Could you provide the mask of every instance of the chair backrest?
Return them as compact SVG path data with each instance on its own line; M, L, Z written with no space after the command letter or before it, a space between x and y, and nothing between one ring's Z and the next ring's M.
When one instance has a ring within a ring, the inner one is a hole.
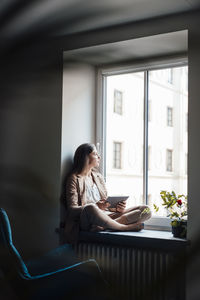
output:
M13 244L12 237L12 235L10 223L6 212L3 208L0 208L0 266L5 274L14 274L24 278L30 278L30 276L27 268L19 253Z

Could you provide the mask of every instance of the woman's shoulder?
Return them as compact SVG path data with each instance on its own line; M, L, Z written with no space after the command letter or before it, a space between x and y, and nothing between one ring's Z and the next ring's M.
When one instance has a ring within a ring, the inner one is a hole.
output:
M95 177L97 177L103 180L104 180L103 176L97 169L93 169L92 171L92 175Z
M78 177L78 174L74 173L70 173L68 176L66 181L68 182L66 183L76 182Z

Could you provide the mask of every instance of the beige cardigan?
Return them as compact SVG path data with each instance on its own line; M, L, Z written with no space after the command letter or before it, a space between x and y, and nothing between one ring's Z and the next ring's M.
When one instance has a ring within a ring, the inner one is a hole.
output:
M77 241L79 232L79 225L80 215L83 208L86 203L86 196L85 177L77 174L72 174L68 179L66 185L66 215L65 228L64 230L66 241L70 243L74 243ZM94 181L100 193L101 199L107 199L107 192L104 180L102 175L96 171L92 171L91 175L92 175Z

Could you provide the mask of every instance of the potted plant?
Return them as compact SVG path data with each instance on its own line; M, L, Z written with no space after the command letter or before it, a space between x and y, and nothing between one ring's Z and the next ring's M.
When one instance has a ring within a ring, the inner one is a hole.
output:
M186 220L187 214L187 196L183 195L177 195L173 190L171 193L166 191L161 191L160 193L162 200L162 205L167 211L167 216L171 219L172 219L171 223L173 236L176 237L182 238L186 238L187 230L187 218ZM157 213L158 212L159 208L156 204L152 204L154 205L154 209Z

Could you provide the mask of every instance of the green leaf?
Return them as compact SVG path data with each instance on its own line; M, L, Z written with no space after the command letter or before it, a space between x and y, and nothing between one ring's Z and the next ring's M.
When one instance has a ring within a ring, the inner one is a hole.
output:
M172 212L171 215L172 219L173 217L177 217L178 219L179 215L177 212Z
M172 222L171 220L171 225L175 227L178 226L179 226L179 221L177 220L173 220Z
M157 213L159 209L159 207L155 204L153 204L154 209Z

